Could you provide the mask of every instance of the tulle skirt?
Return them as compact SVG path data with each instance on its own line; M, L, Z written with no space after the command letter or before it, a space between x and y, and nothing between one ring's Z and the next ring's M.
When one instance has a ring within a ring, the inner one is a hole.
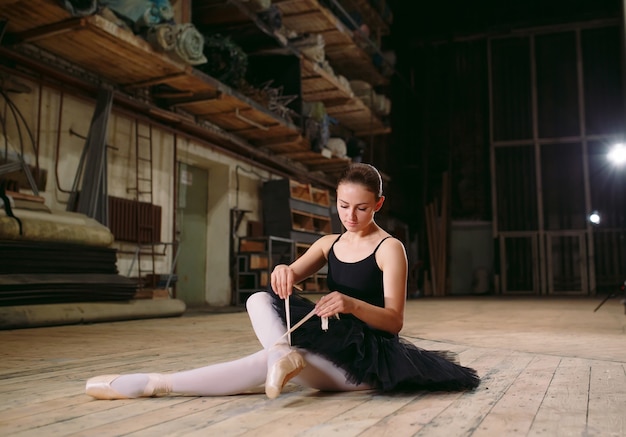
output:
M448 352L424 350L396 335L371 328L360 320L350 315L341 315L340 319L330 318L327 332L322 330L321 319L315 315L291 334L292 345L315 353L324 357L346 372L347 381L356 384L365 383L374 388L384 391L395 391L434 390L457 391L472 389L478 386L480 381L474 369L456 364ZM292 326L305 317L314 307L313 302L299 295L291 295L290 300L290 320ZM286 322L285 307L284 301L270 291L273 301L273 306L285 324Z

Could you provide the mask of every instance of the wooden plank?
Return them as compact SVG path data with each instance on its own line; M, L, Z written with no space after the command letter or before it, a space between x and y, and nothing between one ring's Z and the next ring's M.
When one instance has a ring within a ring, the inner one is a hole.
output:
M352 80L363 80L375 85L383 85L389 82L374 66L372 58L368 55L358 46L339 45L337 46L329 46L326 50L326 56L336 73L341 74Z
M466 435L474 431L487 415L490 409L506 392L512 383L527 366L533 358L527 354L512 354L507 356L495 367L483 375L481 385L470 395L461 396L452 408L447 408L422 427L416 436L437 436Z
M112 415L117 420L144 414L154 410L166 410L186 400L173 397L156 399L151 402L140 403L124 400L106 406L96 400L88 401L82 395L82 402L71 406L72 414L75 419L68 423L58 422L50 423L50 415L60 417L64 416L70 406L68 405L56 411L50 412L46 415L30 416L15 420L11 420L11 425L2 430L14 436L27 436L33 433L45 433L51 436L65 436L94 427L98 427L110 423Z
M353 46L354 42L351 32L347 33L342 30L331 28L319 33L322 33L325 43L325 47L333 47Z
M283 426L284 435L314 436L327 435L340 435L344 436L357 435L358 422L354 423L355 427L350 430L349 426L341 426L334 424L342 415L357 411L362 411L367 408L367 401L371 396L371 392L363 392L345 393L337 397L314 393L307 397L294 408L290 408L290 414L285 418ZM270 422L262 426L257 426L245 435L270 435L275 424Z
M282 397L275 403L269 404L264 394L234 397L226 406L207 404L207 408L181 417L177 421L162 422L136 433L136 437L160 435L183 435L187 436L196 435L222 435L226 436L233 435L240 435L243 430L240 427L256 420L261 422L274 421L274 423L290 413L291 408L279 407L288 404L288 396Z
M328 158L326 162L302 160L302 163L311 171L322 171L329 174L338 173L344 170L351 162L350 160L346 160L341 158Z
M186 70L186 65L175 61L166 55L153 50L149 43L128 31L97 15L83 18L85 26L70 32L58 34L39 40L37 45L92 72L96 73L119 84L126 84L149 80L154 78L175 75Z
M450 199L449 177L447 172L444 172L442 176L442 189L441 210L441 214L439 226L440 231L439 242L440 246L438 250L439 259L437 260L439 277L438 281L441 287L440 292L443 296L448 293L447 269L448 259L448 230L450 223L449 211Z
M303 58L302 64L305 78L302 82L304 100L309 102L320 101L324 103L328 114L336 119L344 126L353 131L359 136L365 136L371 134L383 134L388 133L392 130L383 124L380 118L358 98L354 96L352 90L348 89L334 77L317 65Z
M626 435L626 364L622 363L600 362L593 362L591 367L587 429L590 434L601 435Z
M438 220L434 205L431 203L425 206L425 219L427 227L427 239L429 250L429 258L430 276L432 288L432 294L435 296L439 295L439 266L437 262L439 258L438 254L439 246Z
M589 383L591 362L585 360L571 359L563 359L556 370L552 381L540 408L527 435L532 436L541 436L552 435L556 436L575 435L584 435L588 433L586 420L589 391Z
M196 398L187 398L177 397L177 402L165 403L159 399L157 403L152 400L146 400L144 408L135 408L129 415L125 410L123 415L115 417L115 419L99 423L94 418L87 416L87 423L78 431L64 435L68 436L87 436L91 435L106 436L118 436L121 429L126 433L146 432L154 427L158 427L165 423L175 423L188 416L196 417L196 414L202 415L212 408L228 409L237 405L230 405L236 402L236 397ZM161 435L160 431L156 432Z
M270 149L273 147L281 147L286 146L290 148L296 146L301 147L305 141L304 137L298 133L293 133L280 138L276 138L269 140L264 140L256 142L255 145L261 147L265 147ZM307 145L306 149L311 149Z
M309 11L319 9L319 4L317 0L273 0L273 4L277 6L280 11L281 11L283 16L297 14Z
M59 22L72 18L71 14L67 11L59 6L58 2L51 0L33 0L29 1L17 0L0 0L0 17L8 20L6 34L22 32Z
M295 30L300 34L313 33L321 33L328 30L335 30L333 23L328 21L326 15L320 10L313 10L295 14L283 15L282 21L284 26L287 28Z
M366 80L374 85L387 84L387 79L381 75L373 64L371 57L360 47L355 43L352 33L336 16L327 9L319 4L318 0L299 0L295 1L279 1L274 3L283 14L283 23L286 27L294 30L301 34L308 33L319 33L323 35L325 42L325 52L328 60L337 73L352 79Z
M533 358L531 362L515 380L502 397L493 407L477 429L472 435L476 437L484 436L488 437L496 435L509 436L519 435L526 436L542 403L553 377L556 369L560 363L560 357L546 356L538 356Z
M381 419L363 432L360 436L365 437L394 437L398 435L398 430L403 430L403 434L412 435L416 433L442 413L450 409L464 397L468 396L468 393L458 392L444 393L419 393L407 405L402 405L394 412ZM484 351L473 350L475 354L466 365L471 365L481 373L487 373L502 362L502 356ZM436 350L439 347L431 347Z

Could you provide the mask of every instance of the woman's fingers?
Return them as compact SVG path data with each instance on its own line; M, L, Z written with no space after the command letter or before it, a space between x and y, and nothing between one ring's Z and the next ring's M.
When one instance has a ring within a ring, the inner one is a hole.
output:
M339 309L340 301L330 294L324 296L318 301L316 314L321 317L330 317L340 312Z
M292 292L293 280L291 273L289 269L283 266L279 266L272 272L271 279L271 284L274 291L280 298L284 299L289 296Z

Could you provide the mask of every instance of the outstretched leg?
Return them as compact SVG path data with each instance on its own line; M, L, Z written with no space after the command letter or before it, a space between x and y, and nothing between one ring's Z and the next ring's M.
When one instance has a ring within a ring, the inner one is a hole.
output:
M267 354L264 349L251 355L233 361L215 364L201 368L170 374L173 392L203 396L218 396L239 394L262 385L265 381L266 373Z
M121 375L106 375L92 378L86 382L86 393L99 399L118 399L144 397L174 392L188 395L209 396L222 396L242 393L262 385L265 380L267 369L267 353L264 349L251 355L232 361L215 364L191 370L167 374L144 373Z
M87 383L86 392L94 397L108 399L144 397L173 392L194 395L213 396L237 394L251 389L264 383L268 374L268 366L292 352L286 340L276 341L285 333L285 327L273 309L270 296L263 291L252 296L248 300L247 307L254 330L264 349L252 355L229 362L220 363L196 369L168 374L143 373L122 375L106 375L90 379ZM282 388L283 378L278 374L276 385ZM287 373L293 372L291 368L287 367Z

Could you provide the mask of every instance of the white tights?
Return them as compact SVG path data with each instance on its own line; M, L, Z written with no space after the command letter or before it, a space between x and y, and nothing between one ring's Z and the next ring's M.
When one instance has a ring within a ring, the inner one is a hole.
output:
M285 337L278 341L285 332L286 328L272 306L271 296L263 291L249 297L246 304L248 313L255 333L264 349L251 355L232 361L210 365L205 367L164 375L168 379L173 392L190 395L213 396L240 394L264 384L268 367L288 352L290 347ZM295 383L315 389L329 391L351 391L369 389L367 385L355 385L347 382L343 371L321 356L302 350L301 352L307 364L300 374L293 379ZM121 375L110 384L115 390L128 396L139 396L149 380L146 374Z

